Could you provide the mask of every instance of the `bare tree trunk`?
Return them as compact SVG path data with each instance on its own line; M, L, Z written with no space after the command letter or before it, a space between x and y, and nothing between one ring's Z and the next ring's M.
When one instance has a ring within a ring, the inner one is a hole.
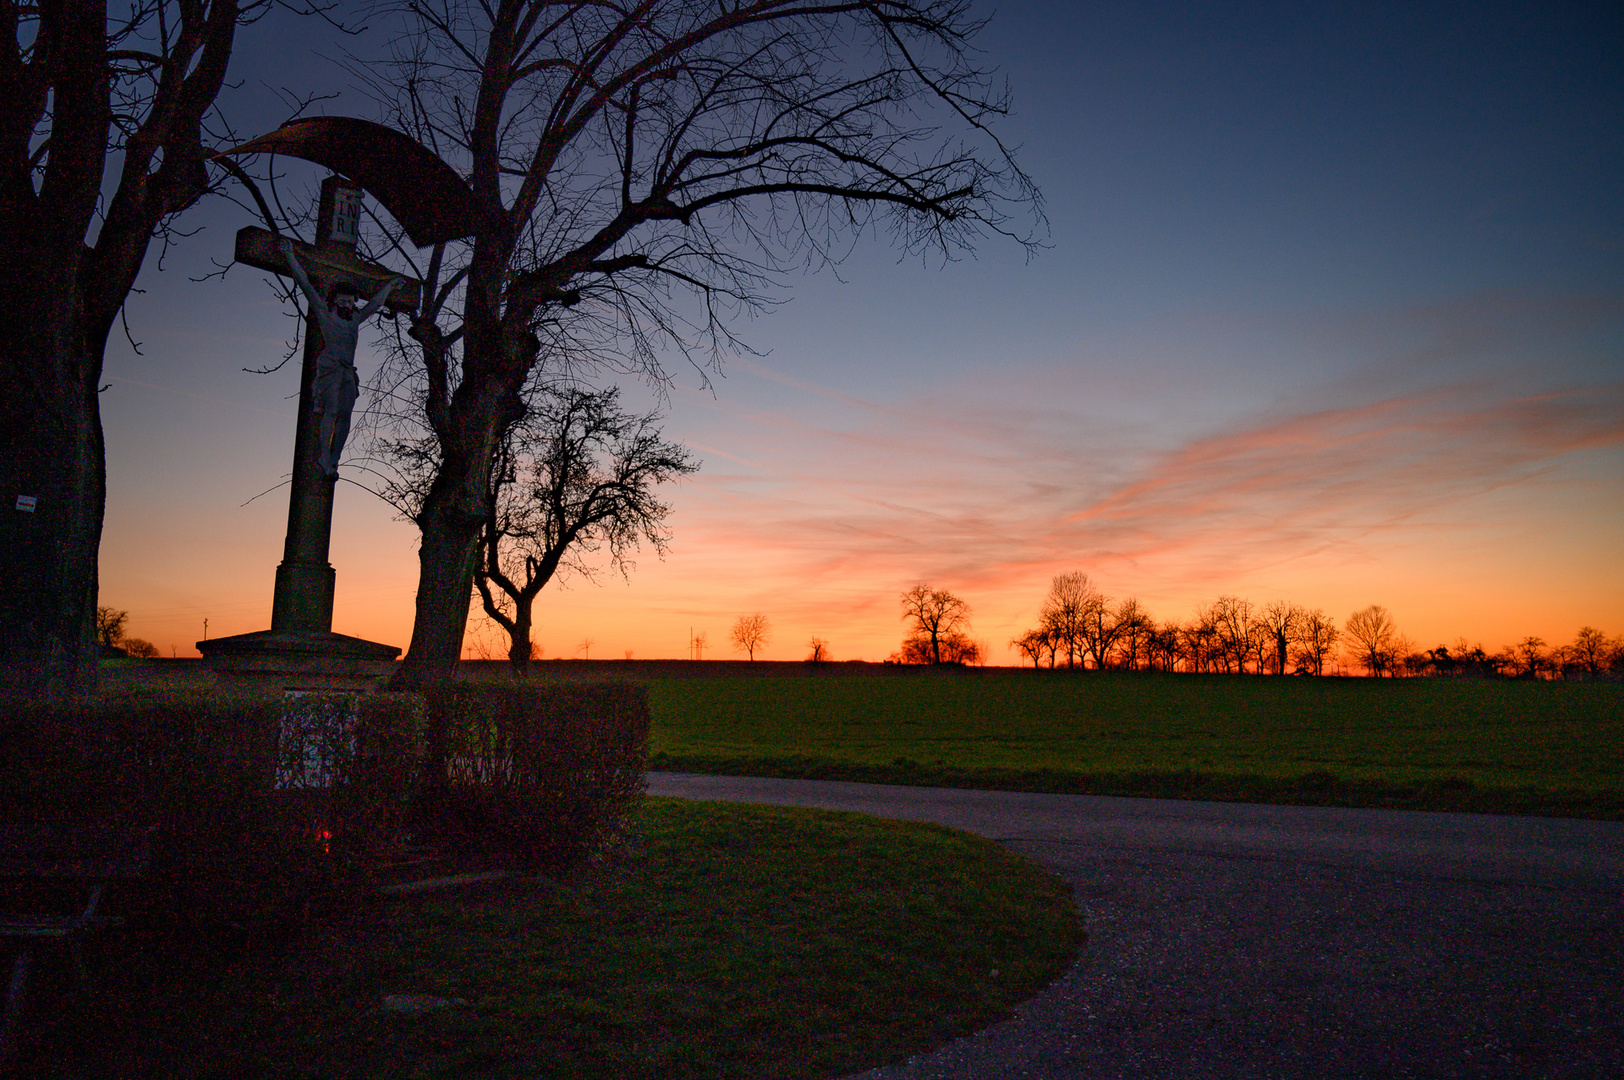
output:
M422 533L419 551L420 575L416 599L413 632L407 655L391 681L391 689L416 689L455 672L462 648L473 585L474 567L478 552L480 517L458 513L451 500L431 494L420 519Z
M97 555L101 536L106 484L103 436L96 402L96 384L101 368L100 352L90 356L82 341L51 341L56 325L82 326L82 321L55 311L41 319L40 311L77 305L71 295L29 311L0 314L9 332L0 339L0 398L0 550L0 688L53 699L94 686L98 649L93 619L98 597ZM39 356L51 357L49 380L19 380L16 374L32 366L37 373ZM6 301L1 309L28 305L29 292L13 291L9 280L0 285Z
M531 657L532 609L533 597L521 597L515 599L515 614L510 636L509 660L514 670L521 675L527 673Z
M484 378L468 376L453 397L454 414L441 416L437 428L443 452L442 465L418 515L420 575L412 637L407 654L391 682L391 689L415 689L453 674L460 657L472 594L482 529L489 513L490 476L504 431L524 412L516 390L528 365L521 365L517 374L498 373ZM479 357L481 336L470 332L469 352Z

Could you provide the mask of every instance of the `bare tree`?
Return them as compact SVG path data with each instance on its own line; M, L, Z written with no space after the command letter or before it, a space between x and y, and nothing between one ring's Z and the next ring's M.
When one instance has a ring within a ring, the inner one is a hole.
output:
M1119 666L1130 671L1139 669L1141 658L1146 655L1148 638L1155 625L1154 620L1135 598L1128 598L1120 604L1115 614L1117 633L1115 647Z
M1029 630L1019 637L1011 640L1010 644L1022 655L1033 662L1035 669L1039 668L1044 651L1049 645L1048 635L1041 629ZM1050 647L1051 657L1053 651Z
M1287 674L1288 654L1291 646L1297 640L1306 612L1300 606L1284 601L1274 601L1267 604L1258 620L1259 625L1266 634L1274 663L1274 674L1281 675Z
M1549 664L1549 657L1545 651L1546 643L1541 637L1530 635L1507 650L1514 658L1519 668L1518 677L1532 679L1538 678L1542 672L1546 670Z
M830 659L827 641L814 635L809 642L810 652L808 659L810 663L816 664L826 662Z
M1223 653L1219 643L1216 618L1211 608L1204 608L1197 611L1191 621L1183 626L1181 630L1187 670L1197 673L1206 673L1218 670Z
M1049 636L1056 649L1063 647L1067 657L1067 667L1075 667L1082 657L1085 615L1101 597L1084 572L1075 571L1056 576L1052 581L1050 590L1040 611L1041 627Z
M1395 667L1409 677L1413 677L1426 674L1432 663L1430 653L1418 649L1412 639L1400 634L1396 639L1393 651Z
M750 661L754 662L754 652L768 643L770 635L769 621L762 613L739 616L731 632L731 638L737 650L747 652Z
M118 647L123 640L129 613L109 606L97 606L95 617L95 627L99 646L103 649Z
M1095 670L1104 670L1108 667L1119 631L1116 613L1110 606L1109 598L1095 591L1088 599L1079 622L1081 655L1091 659Z
M98 400L106 343L156 235L167 245L169 220L209 190L205 122L224 83L237 28L264 10L269 0L138 0L111 17L105 0L40 0L0 5L9 44L0 64L0 327L0 494L12 519L0 540L0 676L15 691L53 696L90 688L96 676L98 556L105 503L105 452Z
M1591 626L1584 626L1578 632L1574 642L1569 648L1573 661L1577 667L1590 677L1597 677L1605 670L1610 643L1605 633Z
M1299 623L1296 640L1298 645L1294 658L1298 667L1317 676L1324 676L1324 662L1333 652L1340 634L1335 622L1320 609L1304 612Z
M1219 597L1210 610L1221 662L1226 672L1246 674L1246 663L1253 650L1253 606L1251 602L1237 597L1225 595Z
M499 448L497 467L491 471L474 581L485 614L509 635L509 661L522 672L532 658L533 605L541 590L559 573L593 577L592 555L606 550L610 567L626 576L634 566L630 557L644 541L663 556L670 537L663 524L670 508L656 496L656 488L699 469L689 450L662 437L656 413L635 416L620 409L618 388L595 391L561 386L534 394L525 415L508 431ZM385 496L409 517L419 509L434 478L434 443L423 441L386 447L397 464L396 480L385 489Z
M926 654L929 663L939 664L944 662L944 645L955 635L961 636L968 627L969 607L965 601L945 590L934 590L924 584L919 584L903 593L901 599L904 619L911 621L910 638L917 638L928 644Z
M1380 676L1389 672L1393 661L1393 647L1396 628L1391 615L1381 605L1373 605L1349 616L1344 626L1344 631L1352 646L1352 659L1364 667L1373 676Z
M701 369L736 344L727 327L735 314L760 307L791 267L835 261L849 238L880 228L905 251L950 256L995 233L1027 244L1042 220L1035 190L989 127L1007 109L1003 94L977 65L971 42L979 26L962 0L740 0L648 0L635 4L405 0L395 6L412 26L393 63L373 81L398 123L465 173L483 213L470 242L435 250L421 269L427 301L400 348L392 394L411 397L438 446L438 473L415 519L422 532L415 624L396 684L410 685L449 671L460 646L490 471L535 370L608 363L661 378L661 352L676 349Z
M1174 672L1182 654L1181 643L1182 639L1180 625L1175 621L1170 620L1152 629L1147 637L1147 661L1152 669L1167 672Z

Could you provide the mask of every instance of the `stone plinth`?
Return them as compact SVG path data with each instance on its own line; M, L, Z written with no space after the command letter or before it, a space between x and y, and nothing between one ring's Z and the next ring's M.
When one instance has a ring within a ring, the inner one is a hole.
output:
M401 650L397 647L330 632L306 632L270 630L197 642L197 646L219 682L247 689L368 692L379 689L391 673Z

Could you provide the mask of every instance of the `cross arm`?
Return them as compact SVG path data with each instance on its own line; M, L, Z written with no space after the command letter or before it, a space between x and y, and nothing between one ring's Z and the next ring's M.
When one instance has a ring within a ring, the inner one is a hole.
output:
M292 239L299 260L317 290L324 290L333 283L341 282L351 285L361 296L376 296L392 279L396 282L386 301L387 308L396 312L414 312L419 304L421 284L418 280L404 277L386 267L359 259L351 250L339 245L318 246ZM239 230L236 239L235 260L285 277L294 276L280 249L281 238L263 228L251 226Z

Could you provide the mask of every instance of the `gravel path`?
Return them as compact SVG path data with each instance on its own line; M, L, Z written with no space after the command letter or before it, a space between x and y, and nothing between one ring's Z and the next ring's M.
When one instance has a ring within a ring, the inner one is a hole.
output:
M1003 1023L901 1064L864 1073L862 1080L1033 1078L1350 1078L1385 1077L1624 1078L1624 823L965 791L826 782L650 774L650 794L861 811L886 817L936 822L991 837L1071 881L1089 938L1076 966Z

